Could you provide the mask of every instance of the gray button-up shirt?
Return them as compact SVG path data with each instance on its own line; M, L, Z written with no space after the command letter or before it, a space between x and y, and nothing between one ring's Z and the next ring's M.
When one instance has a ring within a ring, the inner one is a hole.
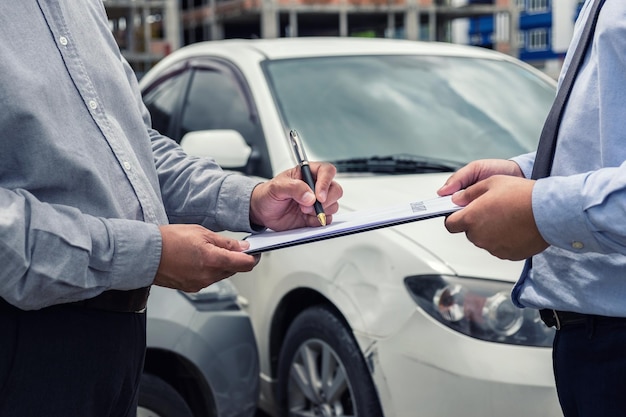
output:
M134 74L122 57L108 26L108 20L101 0L19 0L0 4L0 297L24 309L38 309L49 305L89 298L109 289L128 290L152 284L160 259L161 239L157 224L198 222L213 230L249 230L249 197L256 182L241 175L226 174L212 161L187 157L176 143L151 129L149 115L142 103Z

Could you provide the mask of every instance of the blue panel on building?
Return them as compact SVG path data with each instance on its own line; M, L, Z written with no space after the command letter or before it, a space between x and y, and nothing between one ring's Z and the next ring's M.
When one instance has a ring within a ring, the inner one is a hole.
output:
M520 29L526 29L542 27L550 28L552 25L552 12L545 12L547 13L527 14L520 16L520 20L519 25Z
M470 35L478 33L493 33L494 29L494 21L493 16L482 16L484 17L474 18L470 19L469 31Z
M525 7L520 12L519 28L520 32L530 32L525 35L526 41L518 50L518 57L525 61L542 61L563 58L562 53L555 53L552 49L552 35L551 30L553 25L552 6L552 2L547 3L547 9L537 13L529 12ZM470 45L489 46L495 29L493 16L487 16L470 18L468 32ZM468 0L468 4L495 4L494 0ZM527 48L528 36L532 36L535 43L534 48L542 48L529 50ZM540 45L536 44L536 40L541 44L541 38L536 36L541 36L541 29L545 29L545 45ZM579 12L583 1L579 1L576 12ZM539 32L535 31L539 28ZM524 3L528 6L527 2Z
M519 58L524 61L538 61L543 60L554 59L558 57L559 55L550 50L536 51L530 52L526 50L519 50Z

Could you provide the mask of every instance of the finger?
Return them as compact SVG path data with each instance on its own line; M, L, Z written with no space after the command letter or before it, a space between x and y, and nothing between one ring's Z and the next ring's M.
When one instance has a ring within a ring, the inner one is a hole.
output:
M460 233L466 231L466 226L465 222L463 218L463 214L459 211L452 214L446 217L444 224L447 230L451 233Z
M484 194L488 191L489 187L489 180L483 180L463 190L456 192L452 195L452 202L460 206L465 207L476 199Z
M328 205L324 205L324 211L327 216L330 215L337 213L339 210L339 205L336 201L335 203Z
M337 205L337 201L343 196L343 189L340 184L333 180L330 185L328 193L326 199L323 201L319 200L324 204L325 209L329 208L334 205Z
M463 167L449 177L441 188L437 191L438 195L443 196L452 194L464 188L471 183L468 177L469 173L467 167Z
M338 212L339 210L339 203L335 202L331 204L323 204L324 212L326 216L326 224L330 224L330 216ZM315 217L316 221L318 221L316 215L317 216L314 206L304 206L300 205L300 210L303 214L307 215L311 215Z
M461 168L449 177L446 182L437 192L439 196L450 195L471 185L477 181L479 177L480 166L477 162L473 162Z
M283 200L291 199L300 205L308 207L313 206L316 200L316 196L308 185L302 179L295 179L286 181L278 187L275 194L278 199Z
M211 245L221 248L226 249L230 251L241 252L245 250L249 247L249 243L245 241L242 241L224 236L213 232L208 230L206 230L203 236L205 242Z
M268 182L263 185L269 187L269 193L274 199L279 201L292 200L303 206L312 206L315 202L316 197L313 191L303 179L300 166L296 166L281 173Z
M320 227L322 226L318 218L315 214L314 211L312 214L308 214L305 216L303 216L306 227ZM326 224L328 225L332 221L332 217L327 215L326 220Z
M455 192L452 196L452 197L451 201L455 204L462 207L466 206L468 204L466 195L465 190L460 190L462 191Z
M459 179L459 176L455 173L447 179L444 185L437 190L437 194L440 196L445 196L450 195L462 189L462 183Z
M239 253L244 256L236 258L242 262L249 265L251 262L250 255L245 254L242 252L250 248L250 242L243 240L237 240L220 235L213 232L209 232L209 235L205 237L206 241L210 246L228 251L234 253ZM256 261L252 261L254 267L258 263L259 259L254 260ZM244 267L248 269L248 266Z
M310 164L311 171L316 181L315 192L317 198L320 202L324 203L327 199L328 194L336 174L336 167L330 163L320 162L311 162Z
M205 262L207 267L216 269L231 275L238 272L247 272L252 270L258 263L260 258L256 256L246 254L242 252L229 250L225 248L215 246L213 247L208 247L205 253Z

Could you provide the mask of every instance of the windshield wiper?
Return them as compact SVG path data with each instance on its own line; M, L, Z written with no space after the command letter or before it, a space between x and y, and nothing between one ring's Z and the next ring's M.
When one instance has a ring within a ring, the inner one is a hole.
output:
M454 172L464 164L456 162L405 154L397 154L399 155L379 156L346 159L331 161L336 167L339 172L359 172L380 173L395 174L418 173L449 172Z

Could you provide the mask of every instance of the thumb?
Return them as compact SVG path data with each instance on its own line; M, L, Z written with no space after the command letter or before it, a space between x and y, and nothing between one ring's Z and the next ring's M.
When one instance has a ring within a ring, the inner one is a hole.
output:
M452 201L453 203L463 207L466 206L486 192L489 188L485 185L485 181L481 181L463 190L457 191L452 196Z
M462 187L462 185L460 181L456 181L454 177L452 177L448 179L448 180L444 185L437 190L437 194L440 196L446 196L454 193L459 191Z

